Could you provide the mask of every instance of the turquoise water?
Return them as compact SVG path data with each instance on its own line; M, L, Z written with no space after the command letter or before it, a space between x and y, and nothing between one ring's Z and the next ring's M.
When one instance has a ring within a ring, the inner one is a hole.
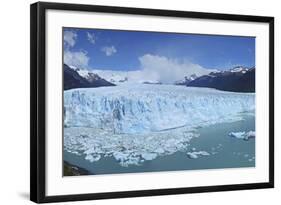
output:
M179 152L169 155L157 157L156 159L149 161L145 161L139 165L130 165L126 167L121 166L113 157L102 157L98 162L90 162L84 159L86 156L81 156L64 151L64 160L72 164L88 170L93 174L107 174L130 173L143 172L166 171L189 170L209 169L230 168L255 167L255 138L249 139L248 141L227 136L230 132L251 131L255 131L255 116L247 116L243 120L230 123L222 123L198 129L200 136L191 140L187 150L183 152ZM205 151L209 153L209 156L200 156L196 159L192 159L187 156L186 152L193 152L195 151Z

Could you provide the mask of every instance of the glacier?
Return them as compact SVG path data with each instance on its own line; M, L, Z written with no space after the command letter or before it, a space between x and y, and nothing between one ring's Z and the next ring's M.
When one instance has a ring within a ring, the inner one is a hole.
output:
M125 84L113 87L73 89L64 92L64 123L65 127L83 127L100 128L116 134L129 133L145 133L156 132L183 127L200 127L222 122L229 122L239 120L244 113L255 111L255 93L239 93L219 91L214 89L204 88L194 88L182 86L168 85Z
M81 88L64 91L64 147L65 151L82 156L90 162L96 162L105 157L113 157L122 166L139 165L145 161L149 161L161 156L169 155L179 151L186 152L186 156L192 159L200 157L207 157L211 154L203 150L195 151L195 148L190 148L190 141L194 138L199 137L198 128L218 123L242 120L244 116L255 113L255 93L237 93L221 91L207 88L199 88L171 85L131 84L128 83L111 87L87 88Z

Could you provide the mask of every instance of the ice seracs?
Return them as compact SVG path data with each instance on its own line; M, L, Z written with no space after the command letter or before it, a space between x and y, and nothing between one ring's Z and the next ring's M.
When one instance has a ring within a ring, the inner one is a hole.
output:
M64 92L64 111L65 109L64 124L67 127L89 127L99 129L103 129L115 134L130 133L145 133L156 132L183 127L189 127L204 126L222 122L235 121L241 119L241 115L246 112L253 112L255 109L255 95L251 93L238 93L219 91L214 89L202 88L189 88L184 86L168 85L153 85L149 84L129 85L125 84L120 86L82 89L73 89Z

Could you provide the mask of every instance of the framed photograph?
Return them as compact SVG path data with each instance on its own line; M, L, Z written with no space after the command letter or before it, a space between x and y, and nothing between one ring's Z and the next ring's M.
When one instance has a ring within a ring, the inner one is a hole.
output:
M31 5L31 178L31 200L37 203L161 195L266 188L274 188L274 18L270 17L164 10L40 2Z

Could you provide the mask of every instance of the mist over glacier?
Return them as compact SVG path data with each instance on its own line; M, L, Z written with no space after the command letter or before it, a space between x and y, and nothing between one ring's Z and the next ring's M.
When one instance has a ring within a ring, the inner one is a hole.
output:
M166 85L125 84L114 87L91 88L81 89L74 89L64 92L64 109L65 113L64 120L65 127L88 127L106 130L115 134L130 133L145 133L156 132L183 127L191 127L203 126L223 122L233 121L241 119L241 114L247 112L255 111L255 93L238 93L219 91L214 89L204 88L191 88L182 86Z

